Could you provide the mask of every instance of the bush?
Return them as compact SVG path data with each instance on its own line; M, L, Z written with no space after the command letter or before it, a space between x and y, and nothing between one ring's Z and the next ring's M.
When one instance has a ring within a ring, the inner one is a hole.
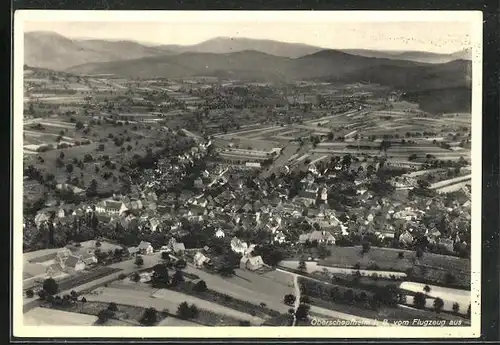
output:
M452 308L455 313L458 313L460 309L460 305L456 302L454 303Z
M108 309L114 312L118 311L118 307L117 307L116 303L112 302L108 305Z
M127 275L123 273L120 273L118 277L118 279L123 280L127 277Z
M250 326L250 322L247 320L243 320L239 322L239 326Z
M26 292L26 297L31 298L35 297L34 296L34 291L32 289L28 289Z
M353 267L354 269L359 270L361 267L360 263L356 263Z
M404 252L400 251L398 254L398 259L403 259L404 257Z
M292 294L288 294L284 296L284 303L288 305L293 305L295 303L296 297Z

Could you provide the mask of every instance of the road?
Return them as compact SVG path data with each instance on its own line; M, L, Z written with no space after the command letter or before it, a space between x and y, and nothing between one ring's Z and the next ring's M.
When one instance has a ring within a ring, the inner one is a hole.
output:
M109 267L121 269L121 271L116 272L101 278L76 286L64 291L59 292L58 295L62 296L66 294L70 294L73 291L80 293L87 291L117 279L122 274L131 274L139 269L134 263L135 259L131 259L110 265ZM161 261L161 253L158 252L153 255L146 255L142 256L144 260L144 265L140 269L146 269L152 267ZM23 304L23 313L24 313L40 305L41 301L37 297L31 298L24 297Z
M298 278L296 274L294 274L293 277L293 281L295 292L296 299L295 300L294 305L293 324L291 325L295 326L296 324L297 319L296 318L296 313L298 308L300 304L301 293L300 288L298 282Z

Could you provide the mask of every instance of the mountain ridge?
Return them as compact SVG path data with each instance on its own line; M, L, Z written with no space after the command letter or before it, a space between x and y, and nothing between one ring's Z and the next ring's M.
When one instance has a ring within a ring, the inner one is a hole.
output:
M191 52L196 53L215 53L222 54L253 50L276 56L292 58L298 58L326 50L333 50L301 43L290 43L264 39L217 37L192 45L151 45L130 40L78 39L70 39L58 33L47 31L33 31L25 33L25 63L34 66L60 70L88 63L93 63L126 60L151 56L172 55ZM348 54L358 56L431 63L439 63L448 62L457 58L463 58L466 54L459 52L451 54L441 54L421 52L400 52L376 51L357 49L333 49Z

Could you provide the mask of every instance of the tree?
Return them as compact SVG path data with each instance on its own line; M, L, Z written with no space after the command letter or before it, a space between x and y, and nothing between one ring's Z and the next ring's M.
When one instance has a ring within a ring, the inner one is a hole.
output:
M300 304L297 309L295 313L295 315L297 320L307 320L309 315L310 307L309 305L305 304Z
M455 302L452 307L453 311L453 312L458 313L460 309L460 305L456 302Z
M197 282L193 288L195 291L200 292L204 292L208 290L207 285L205 281L203 280L201 280Z
M28 289L27 291L26 289L26 297L29 298L33 298L34 296L34 291L32 289Z
M471 316L471 304L469 304L466 314L466 316L469 320Z
M65 155L63 151L61 151L59 157L61 158L59 159L64 159Z
M86 303L87 301L85 297L82 297L81 300L82 303Z
M72 290L70 293L71 298L75 301L78 299L78 293L76 291Z
M304 260L300 260L298 265L298 269L302 271L307 271L307 267L305 262Z
M136 283L140 281L141 278L139 273L138 272L134 272L134 273L131 278L132 280L132 281L136 282Z
M98 316L98 322L100 323L104 323L108 320L114 316L114 312L112 311L108 308L109 309L104 309L99 312L97 316Z
M58 286L57 282L53 279L51 278L47 278L43 283L42 289L49 295L54 295L56 294L58 290Z
M310 300L309 296L305 295L302 295L300 298L300 303L303 304L311 304L311 300Z
M292 294L288 294L284 296L284 303L288 305L293 305L295 303L296 297Z
M151 278L152 284L153 287L162 288L162 287L166 287L169 283L169 274L167 266L164 264L158 264L153 267L153 273Z
M369 241L363 241L362 246L362 254L369 252L369 251L371 247L371 245Z
M354 302L355 295L354 294L353 290L349 289L344 292L344 300L349 304Z
M136 266L140 267L144 265L144 258L143 260L142 256L137 256L134 263Z
M431 290L431 288L427 285L425 285L423 289L426 294L428 294Z
M118 307L117 307L116 303L112 302L108 305L108 309L114 312L118 311Z
M77 123L76 121L75 128L77 130L79 130L83 128L84 126L84 124L82 122L78 121Z
M455 283L456 279L454 275L452 273L448 272L447 271L444 278L445 284L450 285Z
M422 309L425 307L426 303L426 297L423 293L417 292L414 297L413 300L413 305L418 309Z
M155 308L151 307L145 310L140 322L145 325L150 326L154 325L157 321L157 311Z
M177 311L177 315L182 319L192 319L197 317L199 313L198 309L193 303L190 307L187 302L182 302L178 307Z
M324 245L322 244L317 247L318 251L318 254L319 258L323 259L331 255L331 251Z
M172 278L172 283L174 286L180 284L178 283L184 282L184 278L183 274L181 270L176 270Z
M440 313L441 312L444 305L444 301L440 298L436 298L433 303L433 306L436 313Z
M98 188L97 181L94 179L93 179L88 187L86 191L86 195L89 197L92 197L97 195L97 186Z
M398 259L403 259L404 257L404 252L400 251L398 254Z

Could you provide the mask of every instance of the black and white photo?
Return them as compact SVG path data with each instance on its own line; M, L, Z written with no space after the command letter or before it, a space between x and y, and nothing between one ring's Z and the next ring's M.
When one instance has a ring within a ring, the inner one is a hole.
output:
M259 11L167 12L19 11L15 17L14 152L14 330L23 336L168 337L472 337L480 335L481 219L481 105L482 17L480 12L356 12L269 12Z

